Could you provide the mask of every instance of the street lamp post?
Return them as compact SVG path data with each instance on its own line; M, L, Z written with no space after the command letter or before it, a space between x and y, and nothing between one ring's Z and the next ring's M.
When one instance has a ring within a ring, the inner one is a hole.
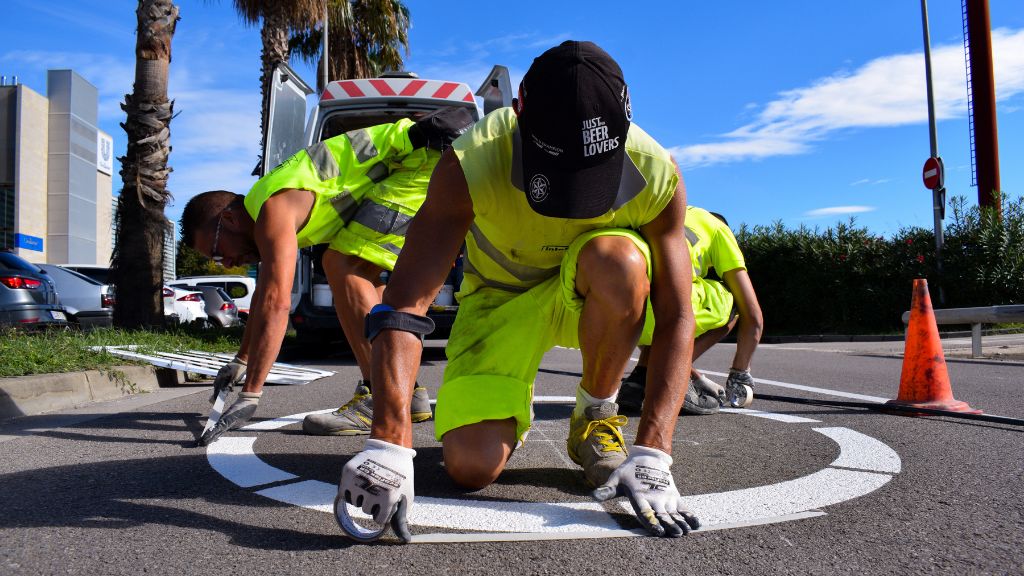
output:
M930 158L938 158L937 142L932 79L929 24L927 6L927 0L921 0L925 63L928 117L930 140ZM945 303L944 292L942 251L943 245L943 233L942 222L944 218L945 204L945 189L940 180L939 185L932 190L933 200L933 214L936 257L936 269L938 277L938 298L940 305Z

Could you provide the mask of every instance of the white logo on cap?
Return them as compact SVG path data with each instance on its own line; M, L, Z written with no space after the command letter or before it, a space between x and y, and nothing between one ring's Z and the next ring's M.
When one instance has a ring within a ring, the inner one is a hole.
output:
M623 86L624 108L625 116L627 121L632 122L632 112L630 96L628 91L628 87Z
M542 202L548 197L550 184L548 178L542 174L536 174L531 178L529 185L529 195L532 201L537 203Z
M582 133L583 153L583 157L590 157L599 154L603 154L617 149L619 145L619 136L612 137L609 132L609 128L600 116L582 121Z

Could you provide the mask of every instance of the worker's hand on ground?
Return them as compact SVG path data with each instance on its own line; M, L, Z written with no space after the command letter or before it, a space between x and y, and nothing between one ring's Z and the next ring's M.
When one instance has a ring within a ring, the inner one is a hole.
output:
M407 514L414 500L414 474L413 459L416 454L415 450L377 439L370 439L365 442L364 449L348 461L344 467L339 485L339 497L368 514L379 524L386 525L389 521L397 536L404 542L411 542L411 534L408 527Z
M235 385L239 384L243 381L247 367L246 362L235 356L232 360L220 368L214 380L212 394L209 400L211 404L215 402L219 394L225 389L231 391Z
M753 399L754 381L749 370L739 370L731 367L725 386L727 399L727 403L734 407L748 407Z
M256 412L262 392L255 393L239 392L238 397L223 414L216 424L202 436L198 442L198 446L206 446L212 443L224 433L228 431L237 429L245 425Z
M447 107L421 117L409 131L409 139L416 149L424 146L441 151L450 146L452 141L468 130L473 123L473 119L468 109L461 107Z
M678 537L700 528L700 522L694 514L684 506L671 473L672 457L661 450L643 446L632 446L627 458L611 475L606 483L595 490L592 495L599 501L605 501L618 496L627 496L639 521L652 534L658 536Z

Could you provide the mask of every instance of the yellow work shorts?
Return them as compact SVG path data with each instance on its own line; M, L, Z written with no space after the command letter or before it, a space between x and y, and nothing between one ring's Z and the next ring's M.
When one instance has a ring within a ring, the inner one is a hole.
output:
M691 300L695 318L695 338L709 331L724 326L730 319L734 304L734 297L722 282L695 277L692 285Z
M568 248L563 258L559 274L520 294L492 288L482 288L462 299L446 350L448 362L438 395L435 413L435 435L438 440L449 430L489 420L502 420L513 417L517 420L517 439L524 440L532 421L533 382L543 355L554 346L579 348L578 326L584 302L575 289L579 253L586 242L598 236L622 236L631 239L646 259L649 279L651 274L650 248L637 232L623 229L604 229L587 232L576 238ZM645 322L639 344L649 344L654 328L653 313L648 300Z

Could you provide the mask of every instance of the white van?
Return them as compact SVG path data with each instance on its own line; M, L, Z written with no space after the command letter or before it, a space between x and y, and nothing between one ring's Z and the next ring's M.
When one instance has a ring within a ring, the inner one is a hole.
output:
M221 288L230 296L237 306L240 320L246 321L249 313L252 295L255 289L256 280L248 276L234 275L213 275L209 276L193 276L181 277L171 282L167 282L168 286L180 288L184 287L211 286Z
M307 120L305 116L307 95L313 91L286 65L280 63L273 73L266 141L267 157L258 170L263 175L304 147L350 131L452 106L463 107L477 120L482 116L474 95L483 99L483 113L511 104L511 89L507 67L496 65L475 93L464 83L442 80L424 80L409 72L386 73L374 79L352 79L328 82ZM326 244L300 249L293 288L290 320L300 341L327 342L344 338L333 304L331 293L321 261ZM427 313L437 326L431 338L447 338L458 307L453 298L461 281L462 269L461 257L456 262L438 297Z

